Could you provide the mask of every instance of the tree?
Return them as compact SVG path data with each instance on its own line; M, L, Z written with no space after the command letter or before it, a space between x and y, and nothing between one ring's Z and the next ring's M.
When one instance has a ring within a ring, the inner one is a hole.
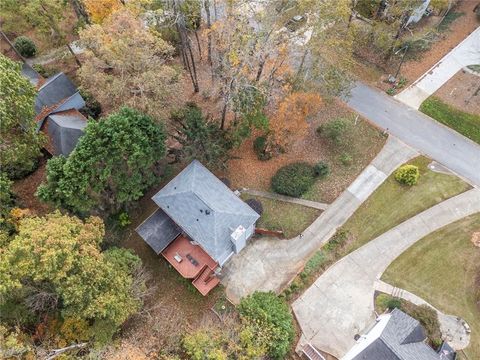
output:
M219 129L218 125L205 119L197 105L193 103L188 103L182 108L173 112L171 117L172 123L175 133L173 136L182 146L181 152L183 156L190 160L197 159L209 167L214 167L219 168L224 167L228 158L228 151L230 148L229 142L226 138L225 132Z
M119 0L83 0L85 8L93 22L99 24L103 22L108 16L122 7L122 2Z
M89 121L85 130L85 134L81 137L74 151L66 158L60 156L48 160L46 181L38 189L37 194L41 200L78 212L86 212L92 210L116 211L141 197L146 189L157 180L159 162L165 154L165 146L166 134L163 126L154 122L152 118L128 107L122 109L97 122Z
M167 64L173 53L174 48L164 41L153 31L146 29L143 23L127 8L114 13L104 21L102 25L94 24L80 31L80 40L87 50L85 54L86 60L79 72L79 76L83 87L95 97L104 107L115 108L122 106L130 106L158 119L167 117L170 109L179 102L180 84L179 86L180 74L175 68Z
M305 133L308 128L308 122L309 118L317 114L323 103L321 96L317 94L311 93L298 92L290 94L281 102L275 115L271 117L270 124L271 133L270 140L273 141L273 146L278 146L285 150L290 143L292 135L300 136Z
M5 0L0 3L0 8L2 15L7 16L8 21L14 23L18 22L21 24L25 22L46 36L51 38L53 32L59 44L67 47L69 51L75 59L78 66L82 65L75 53L69 44L68 38L60 25L65 13L68 2L63 0Z
M91 217L83 221L77 218L64 215L57 211L44 217L36 217L26 218L21 221L19 231L0 253L0 277L2 281L0 287L1 300L8 300L11 296L22 300L34 313L41 314L47 310L60 312L64 318L72 317L89 321L94 324L111 323L115 329L142 306L142 300L137 294L134 273L141 265L140 259L127 249L111 248L102 252L100 248L104 234L104 226L101 218ZM97 336L92 330L92 337Z
M16 178L23 176L34 169L41 154L40 150L43 144L44 138L36 133L36 125L34 121L34 105L36 92L35 89L27 79L22 76L21 71L21 65L9 59L3 55L0 55L0 160L2 167L2 171L8 174L9 177Z

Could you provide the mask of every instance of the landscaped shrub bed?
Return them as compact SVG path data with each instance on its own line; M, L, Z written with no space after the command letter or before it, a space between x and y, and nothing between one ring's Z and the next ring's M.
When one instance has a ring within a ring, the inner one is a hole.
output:
M314 168L310 164L303 162L298 162L287 165L279 169L276 174L272 177L271 184L274 191L280 194L295 197L299 197L309 190L316 180Z

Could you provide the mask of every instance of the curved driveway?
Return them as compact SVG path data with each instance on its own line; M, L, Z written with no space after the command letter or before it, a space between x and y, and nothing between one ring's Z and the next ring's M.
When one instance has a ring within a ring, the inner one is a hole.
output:
M443 202L421 213L390 230L343 258L331 267L298 299L294 302L292 306L302 331L301 343L309 342L317 348L340 358L355 344L354 336L367 330L374 320L373 305L374 284L392 261L417 241L432 232L448 224L475 213L480 212L480 189L473 189Z

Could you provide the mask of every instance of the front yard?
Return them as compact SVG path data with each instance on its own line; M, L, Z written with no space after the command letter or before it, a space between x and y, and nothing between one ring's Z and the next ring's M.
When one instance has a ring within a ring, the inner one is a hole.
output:
M478 281L480 272L480 248L474 246L471 240L473 233L480 231L480 213L463 219L425 237L405 252L392 263L382 277L383 280L393 285L410 291L421 297L443 312L464 318L472 329L470 345L465 351L469 359L480 359L480 305L475 298L475 293L480 285Z
M420 176L417 184L411 187L399 184L395 179L393 174L368 198L341 229L350 234L353 238L347 247L347 253L354 250L406 220L423 211L449 198L466 191L470 186L455 176L431 171L428 167L430 159L420 156L407 163L419 166Z
M446 103L436 96L432 96L423 102L420 107L420 111L449 127L472 140L480 144L480 114L477 114L465 112ZM478 93L480 91L480 87L477 90ZM480 96L478 100L480 103Z
M241 196L245 200L253 198L261 202L263 206L263 213L257 223L257 227L269 230L282 231L287 239L297 236L305 230L321 213L321 211L316 209L306 207L299 205L281 201L248 195L245 194Z

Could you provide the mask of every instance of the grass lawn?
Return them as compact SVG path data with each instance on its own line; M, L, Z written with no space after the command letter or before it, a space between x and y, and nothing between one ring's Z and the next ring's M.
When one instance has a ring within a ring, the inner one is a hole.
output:
M463 135L480 144L480 115L467 113L450 106L441 101L439 98L432 96L423 102L419 110L445 125L450 127Z
M316 209L306 207L299 205L286 202L243 194L242 197L245 200L252 198L259 200L262 203L264 211L257 224L257 228L264 228L270 230L282 231L287 239L298 235L302 232L320 215L321 211Z
M472 329L470 345L465 351L469 359L480 359L480 308L475 304L474 291L479 285L474 282L480 271L480 248L475 247L470 240L473 232L480 231L480 214L476 214L453 223L435 232L420 240L392 263L382 277L383 280L393 285L410 291L423 298L443 312L464 318Z
M408 163L418 166L420 171L420 178L416 185L409 187L399 184L394 178L393 174L367 199L342 228L350 233L354 239L347 248L347 252L350 252L406 220L442 201L466 191L470 186L455 176L433 172L426 166L431 162L427 157L419 156Z

